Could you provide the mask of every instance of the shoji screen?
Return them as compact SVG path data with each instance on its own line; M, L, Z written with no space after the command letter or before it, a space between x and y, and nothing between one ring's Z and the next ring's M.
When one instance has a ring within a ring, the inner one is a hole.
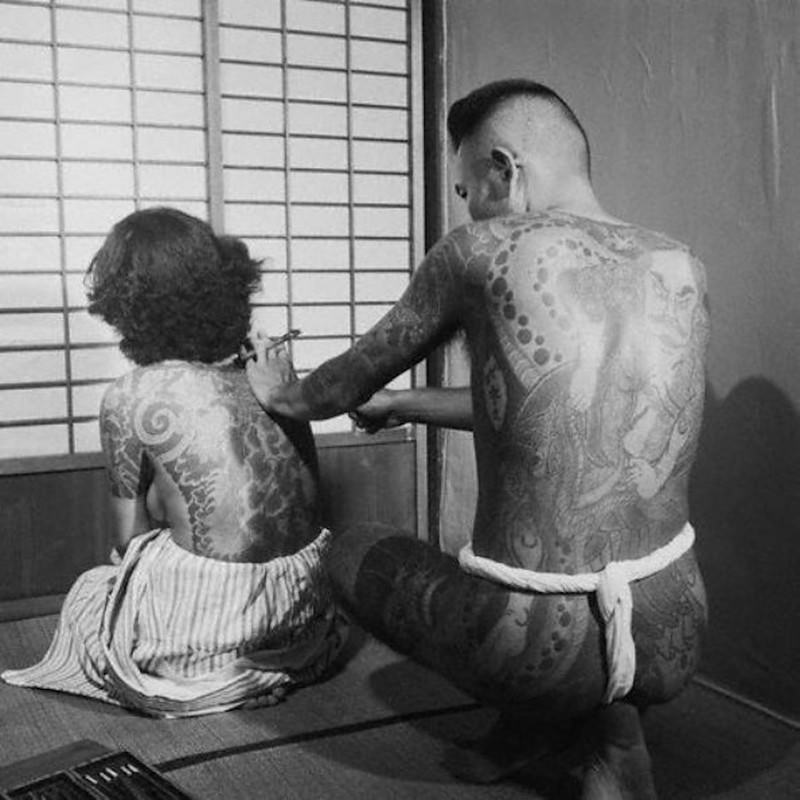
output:
M80 453L99 450L97 419L99 399L109 380L130 366L118 353L113 331L87 314L82 274L111 224L137 207L168 203L200 216L207 217L206 148L201 9L199 0L74 0L69 3L0 3L0 438L0 457Z
M410 102L408 24L405 0L377 3L264 0L256 4L245 0L219 0L221 122L225 229L246 238L253 252L266 260L263 291L255 315L256 322L272 333L299 327L304 334L292 347L299 373L342 351L384 313L406 285L411 264L409 113ZM348 418L315 424L316 431L349 429Z
M97 420L98 402L109 381L130 367L118 353L114 332L87 314L82 274L112 223L136 208L162 204L180 207L245 240L264 264L263 290L256 300L255 323L275 334L296 326L304 332L292 349L300 373L341 350L382 315L404 287L414 260L410 137L413 90L411 78L413 28L406 0L57 0L1 0L0 5L0 460L54 455L71 460L99 450ZM318 425L317 431L349 431L349 420L342 418Z

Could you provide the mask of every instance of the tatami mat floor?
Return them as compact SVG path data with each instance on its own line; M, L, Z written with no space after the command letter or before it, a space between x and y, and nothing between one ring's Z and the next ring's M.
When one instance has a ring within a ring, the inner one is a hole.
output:
M466 786L452 779L439 762L449 740L478 735L495 716L434 674L410 662L368 637L362 637L342 670L325 683L296 692L279 706L183 720L156 720L134 715L104 704L54 693L21 689L0 684L0 766L82 739L92 739L112 749L126 749L159 769L201 800L285 800L388 800L392 798L416 800L542 798L546 800L571 800L576 785L569 775L554 776L552 769L526 772L514 780L487 787ZM800 733L779 721L742 706L698 684L692 684L676 702L649 711L645 724L661 800L785 800L800 797ZM0 668L24 666L43 654L55 624L55 616L0 624Z

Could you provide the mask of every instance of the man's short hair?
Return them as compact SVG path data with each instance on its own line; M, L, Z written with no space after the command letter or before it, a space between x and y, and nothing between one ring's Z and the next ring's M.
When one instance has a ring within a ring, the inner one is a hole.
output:
M491 115L499 106L507 100L520 97L543 100L561 112L566 121L578 131L583 140L586 152L587 172L589 167L590 152L588 138L583 127L575 114L569 106L555 91L544 85L527 79L518 78L492 82L480 87L452 104L448 112L447 126L450 139L454 152L458 150L463 140L474 133Z
M260 284L260 264L250 258L246 244L233 237L215 235L208 223L173 208L161 207L134 212L116 224L93 259L86 276L89 313L101 317L121 334L120 349L137 364L144 365L168 359L211 363L236 353L248 333L251 313L250 297Z

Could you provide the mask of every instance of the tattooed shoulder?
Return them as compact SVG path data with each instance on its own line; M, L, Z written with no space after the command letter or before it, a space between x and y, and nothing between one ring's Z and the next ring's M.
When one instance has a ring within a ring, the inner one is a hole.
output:
M115 495L129 497L143 494L152 476L147 453L159 460L171 460L186 447L185 422L191 411L187 406L187 398L198 398L199 392L191 390L191 367L187 365L154 365L135 369L115 381L106 392L101 403L100 416L101 441L107 462L112 491Z

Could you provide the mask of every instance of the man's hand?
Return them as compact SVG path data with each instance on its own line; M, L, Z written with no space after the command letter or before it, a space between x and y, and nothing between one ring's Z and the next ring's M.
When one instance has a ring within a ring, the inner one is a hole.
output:
M409 423L420 423L464 430L473 430L473 413L470 387L466 386L454 388L425 387L416 389L396 390L382 389L378 391L366 402L350 414L359 428L369 433L373 433L384 428L390 428Z
M260 405L267 411L271 411L273 407L272 401L275 391L287 384L294 383L297 379L296 373L283 344L274 344L270 338L261 332L257 332L253 340L254 356L246 362L246 371L251 388Z
M396 427L406 422L393 407L394 391L386 389L380 389L368 401L360 406L349 415L359 429L371 434L383 429Z

